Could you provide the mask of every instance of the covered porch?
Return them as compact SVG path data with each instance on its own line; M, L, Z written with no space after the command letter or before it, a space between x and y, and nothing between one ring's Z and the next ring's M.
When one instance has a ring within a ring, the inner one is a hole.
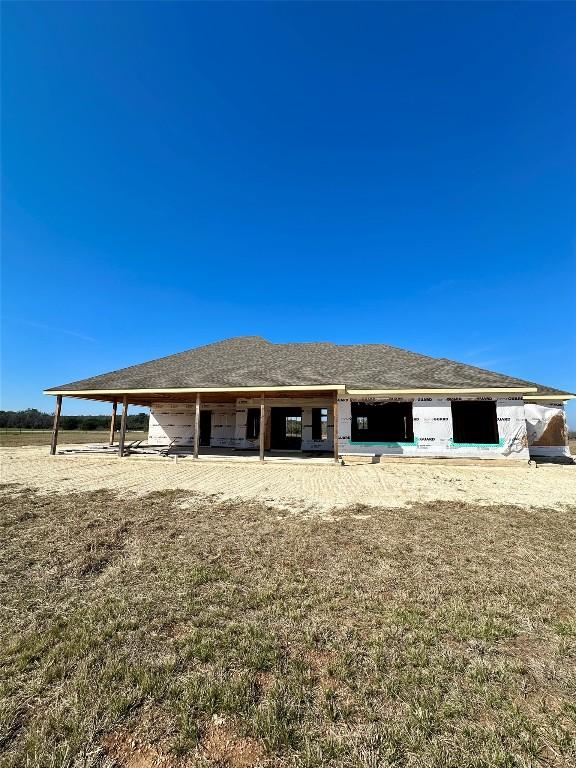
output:
M305 460L325 461L339 461L338 438L338 395L343 387L322 385L317 387L209 388L195 390L67 391L56 392L56 405L50 453L54 455L57 451L59 426L64 397L111 403L111 417L108 445L85 447L81 452L115 452L119 457L142 455L213 460L274 461ZM129 407L150 408L148 440L127 444L126 431ZM81 449L66 449L67 453Z

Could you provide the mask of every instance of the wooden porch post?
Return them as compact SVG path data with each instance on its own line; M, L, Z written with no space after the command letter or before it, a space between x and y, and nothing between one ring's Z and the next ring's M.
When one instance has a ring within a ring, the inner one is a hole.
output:
M200 411L201 399L200 394L201 393L197 392L196 400L195 419L194 447L194 458L197 459L199 455L200 429Z
M336 392L334 396L333 413L333 438L334 460L337 464L339 460L339 452L338 435L339 431L338 418L338 393Z
M265 444L266 427L265 418L265 403L264 396L261 396L260 407L260 419L259 442L259 457L261 462L264 462Z
M128 401L127 396L123 396L123 402L122 413L118 449L118 456L121 457L124 455L124 450L126 429L127 423Z
M51 441L50 455L55 455L56 451L59 427L61 413L62 401L62 396L58 395L56 399L56 404Z
M114 399L112 409L110 429L109 445L112 446L114 442L116 421L117 413L117 399Z

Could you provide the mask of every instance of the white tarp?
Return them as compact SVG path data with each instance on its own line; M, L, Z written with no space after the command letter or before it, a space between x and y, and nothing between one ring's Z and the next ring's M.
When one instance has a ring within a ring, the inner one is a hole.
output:
M525 409L529 447L530 454L536 456L570 456L570 450L568 444L568 431L565 416L564 406L562 402L546 402L546 404L526 403Z

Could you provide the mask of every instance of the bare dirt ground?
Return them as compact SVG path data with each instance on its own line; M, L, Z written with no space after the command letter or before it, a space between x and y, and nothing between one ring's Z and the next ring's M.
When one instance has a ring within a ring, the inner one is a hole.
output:
M105 489L122 493L141 494L176 489L212 495L220 500L241 499L256 500L277 506L320 511L358 503L382 507L396 507L437 500L487 504L502 503L553 508L576 504L576 465L547 465L532 469L525 466L462 466L397 463L341 466L331 464L249 463L218 461L195 461L190 458L178 460L136 457L121 459L115 456L93 455L65 455L50 457L45 447L0 448L1 478L3 482L15 483L41 491L64 493Z

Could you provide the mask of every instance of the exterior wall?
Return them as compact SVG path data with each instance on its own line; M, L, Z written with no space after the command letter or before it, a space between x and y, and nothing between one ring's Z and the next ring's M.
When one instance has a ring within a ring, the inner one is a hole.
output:
M266 419L269 423L271 407L302 407L302 450L308 452L317 451L333 451L333 400L324 397L316 398L277 398L265 401ZM238 399L235 437L237 446L246 449L259 449L259 439L246 439L247 408L260 408L260 398L253 399ZM312 409L320 407L328 409L327 440L323 441L313 441L312 436Z
M195 429L195 403L159 403L153 405L150 410L148 442L155 445L168 445L174 440L178 445L193 446ZM202 405L201 410L212 411L211 446L222 447L235 447L235 437L236 408L234 403Z
M174 440L183 445L194 445L194 428L195 408L193 404L160 403L153 404L150 410L148 437L148 443L155 445L168 445Z
M333 400L327 401L319 401L318 404L311 405L309 404L303 408L303 423L302 450L311 452L316 451L333 451L334 443L334 423ZM312 435L312 408L327 408L327 440L313 440Z
M333 400L320 397L318 398L293 398L277 399L266 401L266 418L269 423L271 407L302 407L302 451L333 451ZM238 399L235 403L211 404L201 405L201 410L212 411L211 447L222 447L257 450L259 446L259 439L246 439L247 412L248 408L260 408L260 398L253 399ZM151 407L149 425L148 442L155 445L169 445L173 440L179 445L194 446L195 410L195 403L157 403ZM312 411L314 407L328 408L328 439L324 441L313 441L312 436Z
M439 457L503 458L525 460L532 456L548 456L569 457L568 436L563 402L527 403L518 397L496 399L499 439L497 446L455 445L452 439L451 400L487 398L413 398L413 415L414 441L410 443L351 443L351 397L340 397L338 401L339 409L339 454L418 456ZM207 404L201 409L212 411L211 446L258 450L259 440L246 440L247 408L260 406L260 399L238 399L235 403ZM272 404L279 406L302 407L302 451L333 451L333 404L330 398L320 397L312 399L297 398L275 399ZM168 445L173 441L181 445L194 446L195 403L161 403L151 406L148 441L156 445ZM312 441L312 411L314 407L326 408L328 412L328 441ZM368 402L406 402L407 398L374 398L364 397L353 400ZM270 418L271 401L267 401L266 407L268 423Z
M413 419L414 441L410 443L397 442L389 443L363 443L351 441L351 398L341 397L339 401L339 453L345 455L396 455L437 457L502 458L525 460L529 458L523 399L518 397L502 398L472 398L468 397L438 398L380 398L372 397L354 398L354 402L413 402ZM487 400L495 400L499 435L499 443L495 445L465 444L454 444L451 407L452 400Z
M529 451L531 456L571 457L568 439L568 431L565 414L564 403L560 402L533 403L527 402L525 406Z
M236 407L234 403L228 404L213 404L204 408L212 412L211 438L210 445L213 447L236 447L235 435L236 417Z

